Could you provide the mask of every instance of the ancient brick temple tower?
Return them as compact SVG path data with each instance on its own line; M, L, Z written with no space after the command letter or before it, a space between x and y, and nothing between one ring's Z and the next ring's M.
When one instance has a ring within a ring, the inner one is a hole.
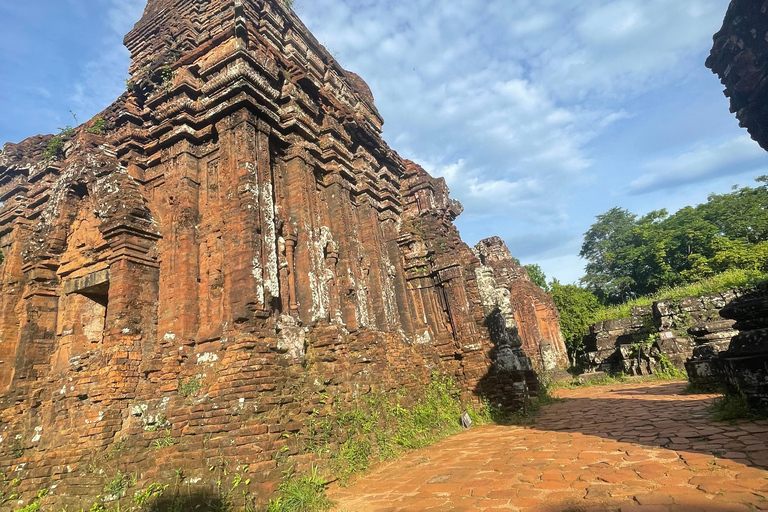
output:
M47 501L79 507L103 491L107 473L93 468L126 469L154 482L182 466L190 479L204 482L213 461L247 467L267 494L297 449L289 433L301 433L310 417L332 413L319 396L332 396L341 407L364 389L423 386L434 371L454 376L468 396L485 397L511 408L520 406L538 386L522 344L515 315L505 278L496 282L496 264L484 265L461 240L452 222L461 211L442 179L433 179L420 166L400 158L380 137L382 122L365 81L340 67L291 11L279 0L151 0L138 24L124 40L132 56L130 89L96 119L64 136L62 149L48 135L5 146L0 156L0 243L5 258L0 269L0 470L21 480L17 490L27 497L46 482L57 481ZM528 352L536 360L541 353L534 341ZM176 441L163 448L164 435Z

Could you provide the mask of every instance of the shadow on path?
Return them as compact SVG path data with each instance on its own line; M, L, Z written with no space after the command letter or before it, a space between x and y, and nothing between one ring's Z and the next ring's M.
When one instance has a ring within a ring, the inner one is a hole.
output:
M685 382L662 382L562 390L557 393L566 400L543 407L532 427L485 425L446 439L429 448L409 453L397 460L384 463L347 488L333 490L331 496L337 503L336 512L435 512L456 511L479 512L747 512L751 510L768 510L768 473L758 468L766 465L768 425L756 421L733 424L711 422L706 409L715 395L681 395Z
M559 391L558 395L566 400L544 408L538 416L534 428L559 432L575 432L622 442L661 447L680 452L699 453L732 460L753 467L768 468L768 422L741 421L733 423L712 421L708 409L716 395L684 395L685 382L670 382L640 385L632 384Z

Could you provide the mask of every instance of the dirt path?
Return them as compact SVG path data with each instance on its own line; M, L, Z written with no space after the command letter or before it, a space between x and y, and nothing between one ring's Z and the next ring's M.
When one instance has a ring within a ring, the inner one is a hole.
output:
M382 465L349 487L331 493L339 512L517 511L566 512L588 511L655 512L718 512L768 510L768 454L768 422L714 423L705 411L713 395L680 395L686 383L667 382L560 391L559 396L567 400L543 408L532 427L487 426L476 428L443 441L430 448L413 452L398 460Z

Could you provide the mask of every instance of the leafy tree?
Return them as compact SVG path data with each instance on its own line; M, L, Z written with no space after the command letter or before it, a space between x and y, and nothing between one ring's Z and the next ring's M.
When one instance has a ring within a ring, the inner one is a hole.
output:
M547 283L547 279L545 274L541 267L537 264L531 264L523 266L527 271L530 278L531 282L546 291L549 291L549 287Z
M654 211L642 217L620 208L614 208L599 216L586 234L580 255L587 260L586 271L581 283L595 293L603 303L620 303L637 296L656 292L660 289L695 282L719 272L734 269L768 271L766 256L768 240L768 177L760 177L757 181L762 185L752 188L736 188L730 194L712 194L706 203L693 207L685 207L671 216L664 210Z
M667 213L663 211L653 212L640 219L634 214L625 209L614 208L597 217L597 221L586 234L580 255L588 261L582 283L595 292L604 302L622 302L636 293L644 293L652 276L652 271L664 257L664 245L657 242L656 223Z
M563 285L554 278L549 285L552 296L560 314L560 326L568 351L572 355L583 347L583 338L589 333L589 327L594 321L594 317L601 307L597 297L585 288L575 285Z
M768 176L762 176L756 179L760 186L753 188L745 187L728 194L713 194L709 196L708 202L700 206L706 219L716 225L723 236L732 239L742 239L752 244L768 240Z

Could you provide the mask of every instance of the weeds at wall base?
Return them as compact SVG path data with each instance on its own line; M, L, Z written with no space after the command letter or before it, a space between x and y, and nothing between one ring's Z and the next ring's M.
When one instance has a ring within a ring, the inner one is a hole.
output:
M725 393L724 395L715 399L708 409L714 421L731 422L733 423L740 420L754 421L768 419L768 410L756 410L751 408L745 396L740 393Z
M515 414L506 413L485 402L481 405L463 402L461 391L453 379L434 374L428 386L419 392L412 389L389 392L373 391L358 397L350 410L328 397L324 412L316 411L299 440L304 453L313 453L321 457L320 466L313 465L308 473L286 472L286 479L279 485L277 494L265 508L259 509L252 505L254 496L246 490L250 481L236 474L230 486L222 484L227 472L218 476L218 487L210 498L192 502L182 487L183 476L178 475L174 485L153 483L140 490L130 488L134 483L120 472L105 488L104 493L118 499L114 504L97 503L90 509L76 512L185 512L194 510L200 512L322 512L330 509L333 504L325 493L327 482L321 475L327 474L346 486L354 476L366 471L377 462L394 458L409 450L427 447L444 438L462 431L460 417L466 410L475 425L494 423L506 425L531 424L533 415L542 406L558 401L550 395L546 386L541 386L539 398ZM17 512L38 512L40 499ZM247 504L239 507L234 506L235 502Z
M687 373L680 370L674 369L674 371L658 371L651 375L639 376L632 376L624 374L619 374L607 375L601 378L582 382L577 379L565 382L553 383L549 388L550 390L565 389L575 389L615 385L633 383L644 383L664 381L687 380Z

